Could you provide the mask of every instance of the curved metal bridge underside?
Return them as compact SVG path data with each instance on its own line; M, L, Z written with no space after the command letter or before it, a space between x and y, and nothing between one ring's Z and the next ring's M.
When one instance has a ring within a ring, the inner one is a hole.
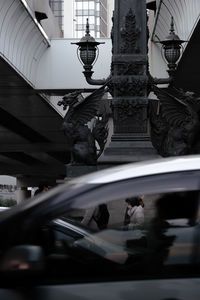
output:
M46 100L33 89L27 83L21 76L0 57L0 174L4 174L18 176L36 177L38 181L50 178L56 179L65 177L65 165L69 160L69 154L67 150L67 146L64 134L61 129L63 119L46 101Z
M33 12L25 5L25 1L17 0L1 0L0 3L0 175L11 175L21 178L21 176L34 178L39 182L43 180L63 178L65 175L65 164L70 160L64 135L61 129L63 119L47 101L35 89L36 73L41 57L51 45L42 28L35 19Z
M154 41L164 40L169 33L169 26L172 15L174 18L175 33L176 32L182 40L188 41L183 44L184 50L183 54L177 68L175 80L175 85L185 90L197 92L200 95L200 86L199 82L200 74L200 62L199 58L200 48L200 0L162 0L158 1L148 0L149 4L149 8L154 9L156 8L156 2L157 4L157 12L155 21L154 28L151 39Z
M184 52L180 61L176 72L175 85L182 88L186 91L190 91L195 92L199 95L200 95L200 55L199 57L200 49L200 21L199 21L196 26L192 36L191 35L190 41L187 46Z

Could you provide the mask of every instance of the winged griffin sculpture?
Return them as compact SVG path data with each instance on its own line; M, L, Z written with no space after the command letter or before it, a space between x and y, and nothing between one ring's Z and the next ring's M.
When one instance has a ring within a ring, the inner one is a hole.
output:
M102 101L102 97L106 91L105 90L105 86L102 86L101 88L95 91L91 94L85 98L82 96L81 92L77 91L67 94L63 96L63 100L58 102L58 105L63 105L64 110L68 108L67 112L64 118L63 127L71 152L71 164L83 164L92 165L96 164L98 157L102 154L107 138L108 132L108 128L107 124L108 120L108 115L105 110L100 115L99 111ZM88 122L93 121L92 129L88 127Z
M195 97L194 93L188 92L184 92L181 90L173 87L165 89L161 89L153 85L153 90L159 100L151 100L149 104L149 112L151 128L151 138L153 146L155 147L160 155L164 157L169 156L174 156L198 153L200 152L200 98Z

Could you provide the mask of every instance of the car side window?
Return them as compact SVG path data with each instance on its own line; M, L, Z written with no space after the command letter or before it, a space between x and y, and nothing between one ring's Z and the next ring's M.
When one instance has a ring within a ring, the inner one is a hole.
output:
M87 250L87 260L90 254L98 256L93 256L95 266L97 257L103 259L105 271L106 262L114 263L113 273L113 277L120 276L123 269L124 276L145 277L143 276L163 277L182 275L187 267L187 274L192 276L196 271L199 275L199 246L198 241L199 235L197 215L198 211L199 191L189 191L185 192L180 192L152 194L141 194L136 196L120 199L109 201L107 205L110 217L107 227L103 230L98 230L90 236L86 236L74 242L74 247L84 251ZM88 228L96 226L93 216L88 224ZM82 258L84 261L84 254Z

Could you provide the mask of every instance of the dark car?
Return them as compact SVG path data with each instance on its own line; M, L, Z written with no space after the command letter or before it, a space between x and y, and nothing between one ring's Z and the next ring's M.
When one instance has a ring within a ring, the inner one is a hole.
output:
M0 295L1 299L103 299L183 299L199 299L200 289L200 252L199 207L200 171L200 156L187 156L125 165L112 168L74 179L47 192L26 201L0 214ZM82 225L78 220L88 208L95 207L102 203L107 203L110 215L107 229L101 230L93 230ZM139 208L144 214L144 222L138 223L130 219L130 223L124 225L124 219L127 206L126 199L138 197L142 195L144 207Z

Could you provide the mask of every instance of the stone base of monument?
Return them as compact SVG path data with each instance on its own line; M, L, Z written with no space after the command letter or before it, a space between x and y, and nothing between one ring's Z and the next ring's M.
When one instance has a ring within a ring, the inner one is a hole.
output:
M66 173L67 179L68 179L84 175L89 173L94 172L97 170L97 166L95 164L94 166L80 165L76 164L78 165L66 165Z
M117 164L142 161L153 159L161 158L161 157L153 147L151 142L149 141L122 141L124 142L116 141L111 141L111 142L105 150L103 154L98 160L98 164Z

